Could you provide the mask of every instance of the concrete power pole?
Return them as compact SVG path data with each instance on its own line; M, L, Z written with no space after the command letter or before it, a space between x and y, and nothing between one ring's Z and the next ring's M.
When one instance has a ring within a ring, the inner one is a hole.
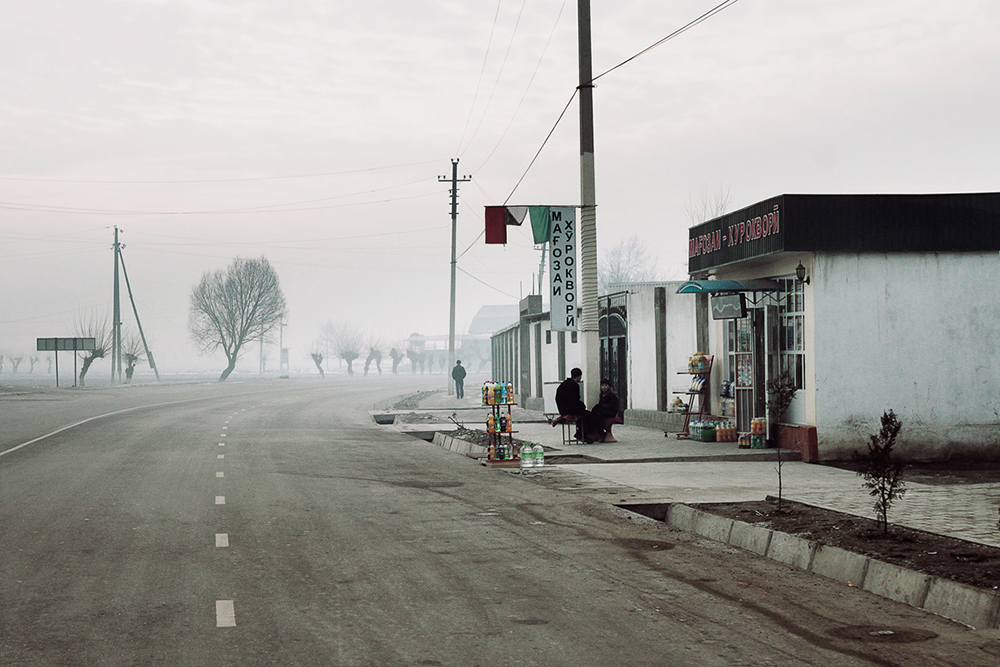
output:
M117 372L117 382L121 384L121 350L122 346L120 301L119 266L120 247L119 238L119 229L115 225L114 230L114 272L112 330L111 382L115 384Z
M455 157L452 161L452 174L450 178L443 176L438 177L439 182L451 182L451 187L449 191L451 196L451 218L452 222L451 235L451 272L449 339L449 348L448 379L447 383L449 396L454 395L455 391L454 382L450 378L451 369L455 366L455 331L456 309L457 223L457 206L458 182L467 182L471 180L471 175L458 179L458 169L459 159Z
M593 100L590 0L578 0L579 93L580 97L580 159L581 181L581 218L579 226L580 254L582 348L585 401L587 405L596 404L599 398L600 364L599 319L597 259L596 198L594 147Z

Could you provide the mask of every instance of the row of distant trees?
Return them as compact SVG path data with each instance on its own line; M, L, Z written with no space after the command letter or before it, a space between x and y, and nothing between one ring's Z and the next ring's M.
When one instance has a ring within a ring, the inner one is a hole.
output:
M342 360L347 366L348 375L354 375L354 362L363 358L365 376L370 372L382 373L382 361L386 356L391 361L391 373L397 373L400 364L406 356L406 347L400 340L389 344L380 336L366 333L357 325L346 322L335 322L331 320L321 326L318 337L314 339L310 347L310 356L321 376L325 374L322 363L329 357Z
M5 373L5 357L9 362L10 368L12 374L18 374L20 366L26 357L22 352L18 354L9 354L5 356L0 353L0 374ZM29 373L34 373L36 364L41 361L41 357L34 355L28 355L27 359L29 362ZM52 357L46 357L51 367Z

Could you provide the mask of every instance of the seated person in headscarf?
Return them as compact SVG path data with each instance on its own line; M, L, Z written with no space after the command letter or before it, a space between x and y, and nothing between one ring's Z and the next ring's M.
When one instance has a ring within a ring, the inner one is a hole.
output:
M591 410L596 428L600 432L602 442L617 442L611 432L612 424L623 423L618 415L620 403L618 398L611 388L610 379L601 379L599 402Z

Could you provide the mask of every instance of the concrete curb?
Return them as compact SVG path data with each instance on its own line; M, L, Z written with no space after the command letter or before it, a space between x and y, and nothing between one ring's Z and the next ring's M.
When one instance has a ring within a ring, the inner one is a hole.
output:
M683 504L670 504L664 522L676 529L694 533L769 558L773 560L860 588L873 594L907 604L979 629L1000 629L1000 594L910 570L838 548L819 544L807 539L711 514Z
M487 448L473 443L444 434L440 432L435 432L432 443L451 451L463 454L470 454L475 453L482 454L487 452Z

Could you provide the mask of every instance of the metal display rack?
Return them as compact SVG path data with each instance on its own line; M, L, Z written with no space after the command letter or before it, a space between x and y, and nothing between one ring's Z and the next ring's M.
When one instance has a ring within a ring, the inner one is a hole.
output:
M684 419L682 430L675 433L678 439L685 439L690 438L690 425L692 416L697 416L697 420L701 420L705 417L707 406L707 398L710 394L710 379L714 359L714 355L702 355L702 364L697 368L689 368L677 373L681 375L689 375L703 378L700 388L696 391L691 389L674 391L672 393L677 395L686 396L686 406L683 413ZM664 434L669 436L669 431Z

